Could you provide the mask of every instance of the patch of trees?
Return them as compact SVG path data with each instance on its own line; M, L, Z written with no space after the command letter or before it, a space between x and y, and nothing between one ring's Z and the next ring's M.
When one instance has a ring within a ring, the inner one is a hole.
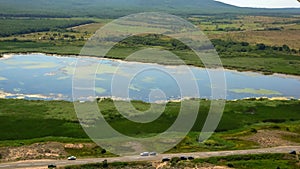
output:
M216 31L224 31L228 32L233 31L241 31L244 29L233 27L226 27L224 28L216 28Z
M178 40L167 37L163 35L153 34L147 34L149 35L139 36L133 36L126 39L119 43L119 46L132 46L130 47L137 46L160 46L170 50L184 50L189 49L187 46ZM114 39L112 36L110 40L113 41Z
M12 13L8 14L0 13L0 17L5 17L3 18L12 17L26 17L41 18L69 18L73 17L71 15L54 13L53 14L51 13L52 14L46 13L27 13L29 14L25 13Z
M214 21L211 23L216 24L233 24L233 22L229 21Z
M13 35L22 34L32 33L36 32L49 31L55 29L64 29L70 27L79 26L79 25L92 23L95 21L85 20L81 20L61 19L0 19L0 28L1 32L0 33L0 37L5 37Z
M272 27L270 28L266 28L263 30L270 31L280 31L284 29L283 27Z
M255 45L251 45L247 42L243 42L227 41L219 39L213 39L212 42L215 47L216 50L220 53L225 53L240 52L244 53L248 52L257 53L255 52L263 53L261 52L269 53L280 52L290 54L296 54L300 52L294 49L291 49L288 45L278 46L269 46L265 44L261 43Z
M243 56L252 57L281 57L300 53L300 50L291 49L288 45L276 46L271 46L261 43L256 44L252 45L247 42L240 42L228 40L216 39L211 40L212 44L210 43L204 43L200 46L198 46L198 50L210 50L214 47L220 55L222 57L239 57ZM148 35L138 36L133 36L126 39L118 43L115 47L129 47L133 48L146 47L155 47L157 46L162 47L166 50L175 51L187 51L191 49L180 41L163 35L149 34ZM115 37L111 37L105 40L116 41Z
M300 20L291 20L287 21L278 21L271 23L274 24L300 24Z

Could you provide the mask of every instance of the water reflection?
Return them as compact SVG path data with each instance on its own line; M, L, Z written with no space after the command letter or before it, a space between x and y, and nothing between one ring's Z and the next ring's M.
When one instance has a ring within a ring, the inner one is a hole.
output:
M72 76L74 72L77 57L63 57L49 56L42 54L19 54L0 59L0 97L5 98L23 98L30 99L63 100L72 100ZM178 77L185 75L180 66L166 66L150 64L153 68L142 71L137 74L131 75L138 69L145 67L145 63L125 62L105 59L89 58L83 58L90 62L100 63L98 71L94 74L87 76L84 73L81 78L95 78L95 91L97 96L102 97L110 97L148 101L159 101L160 97L148 98L153 91L163 91L164 95L168 100L176 100L185 97L191 97L195 96L195 90L187 91L183 97L180 93L180 88L173 77L163 71L167 70ZM251 97L287 97L300 98L300 82L299 77L277 75L268 76L257 73L245 72L225 71L228 90L226 98L230 100ZM209 78L206 70L201 68L191 67L194 77L191 77L190 81L197 82L201 98L211 98L211 89L216 86L210 84ZM112 90L112 79L118 79L115 87L128 90L128 98L121 98L126 95L117 95ZM129 86L122 86L130 80ZM88 64L81 69L88 69ZM121 63L123 65L121 69L118 68Z

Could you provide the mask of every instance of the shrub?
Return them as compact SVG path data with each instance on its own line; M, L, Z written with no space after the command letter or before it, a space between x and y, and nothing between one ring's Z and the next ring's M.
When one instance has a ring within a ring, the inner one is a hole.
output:
M173 157L171 160L171 164L173 165L179 162L180 160L180 158L178 157Z
M257 130L255 128L251 128L250 132L253 133L257 133Z

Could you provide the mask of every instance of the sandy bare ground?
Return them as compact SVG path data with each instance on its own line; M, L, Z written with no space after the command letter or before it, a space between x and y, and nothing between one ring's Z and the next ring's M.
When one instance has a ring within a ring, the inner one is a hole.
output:
M287 146L296 146L300 144L296 143L283 139L282 137L286 135L287 136L296 136L300 137L300 135L298 134L285 131L273 130L259 130L257 133L250 136L243 137L241 138L247 140L252 141L257 143L262 147L268 147Z
M70 144L54 142L46 142L44 143L36 143L31 145L27 145L18 147L1 147L0 149L0 153L2 157L0 161L1 162L17 161L22 160L47 159L59 159L64 158L69 155L68 154L65 150L65 148L78 149L87 148L96 146L96 144L92 143L84 143Z

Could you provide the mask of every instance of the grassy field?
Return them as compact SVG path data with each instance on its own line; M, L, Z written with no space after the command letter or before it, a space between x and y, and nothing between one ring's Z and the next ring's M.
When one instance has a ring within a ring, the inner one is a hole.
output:
M236 32L231 32L224 34L218 34L210 35L209 34L210 38L215 38L227 40L229 39L235 41L240 41L240 42L244 41L248 42L252 44L263 43L268 45L281 46L285 44L289 46L294 49L298 50L300 45L299 41L300 35L300 28L299 26L296 30L292 30L272 31L256 31Z
M199 27L203 30L207 32L209 38L214 39L219 39L237 41L241 42L244 41L253 44L263 43L270 46L279 46L286 45L290 46L290 48L298 50L300 45L299 41L300 23L299 25L300 18L299 16L289 17L285 17L247 16L241 16L234 19L229 20L229 19L217 23L212 21L204 24L199 23ZM226 28L226 27L238 29L238 28L242 29L239 31L219 31L215 28Z
M217 129L217 133L211 138L211 142L201 145L196 141L205 119L210 102L202 100L198 118L191 132L179 146L171 150L171 152L181 152L208 150L240 149L258 146L254 143L237 139L232 139L233 136L238 136L244 134L252 134L261 129L271 129L288 130L295 133L300 133L299 122L300 124L300 113L299 115L300 102L296 100L286 101L252 100L228 101L221 121ZM73 107L73 103L62 101L36 101L5 99L0 99L0 146L18 146L31 144L37 142L57 141L62 142L90 142L77 120ZM100 102L99 105L103 115L113 128L124 134L135 137L146 136L150 134L162 132L170 126L176 118L180 104L174 102L168 103L165 111L160 118L150 123L144 124L136 123L129 121L120 115L116 110L112 101L108 99ZM140 110L144 110L150 105L142 102L134 102L135 107ZM296 138L286 138L292 140Z
M235 168L242 169L250 169L254 168L257 169L276 168L280 167L278 168L294 169L299 167L295 158L293 155L281 154L265 154L261 155L252 155L236 156L220 157L216 157L205 159L197 159L192 162L195 163L207 163Z

